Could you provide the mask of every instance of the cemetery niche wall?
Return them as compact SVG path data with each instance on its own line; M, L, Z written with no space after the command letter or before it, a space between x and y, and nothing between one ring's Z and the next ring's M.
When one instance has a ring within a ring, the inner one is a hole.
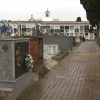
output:
M0 100L16 100L16 99L20 94L23 90L24 90L34 81L32 71L26 71L23 64L24 62L24 56L27 54L29 54L29 39L1 39L0 42Z

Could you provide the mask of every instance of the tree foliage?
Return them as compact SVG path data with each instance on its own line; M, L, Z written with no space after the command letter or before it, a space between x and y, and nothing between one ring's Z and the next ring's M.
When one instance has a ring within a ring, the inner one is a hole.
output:
M81 18L82 17L77 17L76 21L82 21Z
M83 6L86 11L87 18L92 26L98 25L98 22L100 22L100 0L80 0L80 2Z

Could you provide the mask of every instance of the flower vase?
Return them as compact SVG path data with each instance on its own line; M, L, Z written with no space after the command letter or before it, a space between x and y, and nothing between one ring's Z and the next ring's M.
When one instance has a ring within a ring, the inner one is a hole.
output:
M12 37L4 33L3 32L1 38L4 39L8 39Z
M1 34L0 35L0 39L1 39L5 38L5 34L3 33Z
M0 34L0 38L2 38L2 34Z
M2 34L2 39L6 38L5 37L5 34L3 32Z

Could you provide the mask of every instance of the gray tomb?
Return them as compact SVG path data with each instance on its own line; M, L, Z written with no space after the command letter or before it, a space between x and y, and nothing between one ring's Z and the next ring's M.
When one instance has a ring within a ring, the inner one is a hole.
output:
M16 100L16 98L20 95L22 91L26 89L34 80L33 79L33 75L31 71L25 71L23 66L24 60L24 56L27 54L29 54L29 39L1 39L0 42L0 100ZM17 60L19 56L19 58L21 59ZM19 55L16 54L19 53Z

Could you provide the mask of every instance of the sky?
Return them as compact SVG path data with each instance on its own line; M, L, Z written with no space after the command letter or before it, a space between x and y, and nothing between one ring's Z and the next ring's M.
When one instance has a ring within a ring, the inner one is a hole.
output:
M45 12L47 9L47 7L50 12L50 17L55 19L59 19L61 21L76 21L77 17L81 17L82 21L87 21L86 14L86 12L82 5L80 4L80 0L0 0L0 20L6 20L19 21L17 20L23 21L25 20L26 22L29 18L30 20L31 15L33 15L34 19L41 19L45 17Z

